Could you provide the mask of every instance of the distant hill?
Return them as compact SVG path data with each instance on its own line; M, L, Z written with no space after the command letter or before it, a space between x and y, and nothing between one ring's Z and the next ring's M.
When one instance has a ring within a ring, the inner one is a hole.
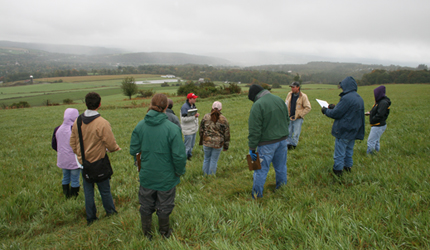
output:
M54 53L70 54L83 55L91 55L110 54L121 53L126 52L123 50L110 48L98 47L83 46L77 45L57 45L51 44L29 43L25 43L6 41L0 41L0 47L22 48L26 49L35 50L39 50Z
M151 64L161 64L170 65L191 64L220 65L230 65L231 63L227 60L215 57L194 55L182 53L167 53L157 52L147 53L143 52L139 53L123 53L121 50L98 47L93 47L69 45L53 45L43 44L21 43L5 41L0 41L0 67L3 65L42 65L49 66L53 64L57 65L61 65L65 67L76 67L80 69L100 68L102 67L111 68L119 66L135 66Z

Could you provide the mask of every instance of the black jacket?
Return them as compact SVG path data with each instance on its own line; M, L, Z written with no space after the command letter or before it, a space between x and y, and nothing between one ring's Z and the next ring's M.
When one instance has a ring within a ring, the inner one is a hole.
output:
M382 126L386 125L386 119L387 119L390 112L390 108L391 102L389 98L385 96L380 100L376 103L375 103L370 112L370 118L369 116L370 125L373 126Z

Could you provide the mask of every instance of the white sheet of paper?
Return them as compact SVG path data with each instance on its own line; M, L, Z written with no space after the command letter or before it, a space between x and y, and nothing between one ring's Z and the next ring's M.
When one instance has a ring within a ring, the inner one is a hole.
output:
M321 107L325 107L328 108L329 104L325 101L324 100L316 99L316 100L319 104Z

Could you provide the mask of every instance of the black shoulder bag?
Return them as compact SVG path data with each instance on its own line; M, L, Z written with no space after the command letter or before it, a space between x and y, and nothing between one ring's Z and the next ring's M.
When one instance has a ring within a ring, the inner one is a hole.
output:
M87 182L91 183L95 183L104 181L112 176L113 172L107 153L106 153L104 158L98 160L92 163L88 162L85 158L84 148L81 127L82 119L80 115L77 120L77 125L79 137L83 167L83 177Z

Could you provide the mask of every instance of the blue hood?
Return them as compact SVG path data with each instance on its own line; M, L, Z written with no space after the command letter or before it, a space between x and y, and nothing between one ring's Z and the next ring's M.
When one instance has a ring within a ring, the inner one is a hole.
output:
M350 76L348 77L347 77L343 80L340 83L340 87L341 87L343 91L342 93L344 94L348 93L352 91L357 91L357 84L354 78Z

